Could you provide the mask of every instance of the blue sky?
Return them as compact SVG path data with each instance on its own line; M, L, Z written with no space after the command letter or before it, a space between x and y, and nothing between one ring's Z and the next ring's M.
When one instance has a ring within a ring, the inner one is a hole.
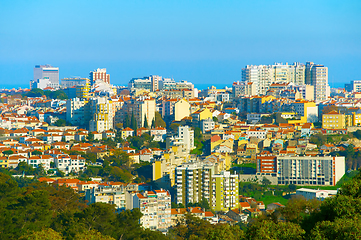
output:
M90 71L97 68L106 68L113 84L126 85L132 77L142 77L151 74L172 77L176 80L187 80L199 84L228 84L241 79L241 68L248 64L271 64L275 62L302 62L311 61L329 66L329 84L339 86L352 80L361 79L361 1L335 1L331 0L295 1L257 0L247 1L200 1L150 0L115 1L109 0L97 1L87 0L37 1L37 0L0 1L0 84L27 84L33 76L33 67L38 64L51 64L60 68L60 78L75 76L87 77Z

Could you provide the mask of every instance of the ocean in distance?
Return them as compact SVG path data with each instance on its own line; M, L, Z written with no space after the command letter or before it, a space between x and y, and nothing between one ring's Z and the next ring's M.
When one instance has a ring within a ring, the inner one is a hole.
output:
M232 88L232 83L226 84L213 84L211 83L207 84L201 83L203 84L194 84L194 87L198 89L199 90L210 88L211 86L215 86L218 89L222 89L226 87ZM29 88L29 84L14 84L0 83L0 89L13 89L13 88L17 89L22 88L22 89L27 88Z

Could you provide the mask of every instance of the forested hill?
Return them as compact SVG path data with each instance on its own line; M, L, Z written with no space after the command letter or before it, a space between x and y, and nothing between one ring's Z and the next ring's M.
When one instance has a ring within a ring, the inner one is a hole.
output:
M256 218L247 226L222 224L213 225L204 220L188 215L174 227L169 230L168 236L156 231L146 230L139 225L139 220L141 213L137 210L116 213L114 206L101 203L92 204L88 206L84 203L81 197L70 188L48 185L46 183L34 182L25 187L19 187L17 182L10 176L0 173L0 239L74 239L81 240L125 239L202 239L207 240L218 239L238 239L242 240L281 239L287 240L298 239L361 239L361 177L360 173L351 180L343 184L338 195L320 202L316 200L310 201L303 199L291 199L285 207L271 214Z

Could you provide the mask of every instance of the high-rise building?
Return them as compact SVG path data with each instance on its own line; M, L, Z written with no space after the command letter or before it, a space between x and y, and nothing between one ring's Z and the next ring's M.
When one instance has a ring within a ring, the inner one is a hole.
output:
M113 127L113 119L114 121L113 108L112 101L107 99L106 97L99 97L95 98L91 98L89 101L90 119L91 119L89 123L89 130L92 131L96 131L101 132L112 129Z
M41 88L43 89L47 87L55 88L59 88L59 69L58 67L54 67L50 65L36 65L34 68L34 77L30 84L31 89L32 88ZM47 85L46 86L46 87L43 86Z
M201 202L203 198L210 202L212 192L210 190L211 182L212 178L211 178L214 173L214 166L210 164L206 164L199 162L195 163L185 163L175 168L175 180L176 194L175 201L177 204L181 204L185 205L191 203Z
M315 64L312 62L307 62L306 65L306 71L305 78L306 84L310 84L314 86L314 98L315 102L318 102L327 100L327 99L330 94L330 88L328 84L328 68L323 65Z
M90 118L90 114L89 110L88 101L84 99L76 98L72 98L74 99L68 99L66 105L66 121L71 124L75 126L80 126L85 127L89 122Z
M152 124L152 122L155 118L156 105L155 100L154 98L144 97L140 97L136 99L131 99L125 102L122 108L118 110L115 114L115 119L118 121L114 123L117 124L125 121L127 117L130 119L132 115L135 117L137 124L138 127L144 127L145 120L146 118L149 128Z
M230 209L235 209L239 207L238 194L238 175L234 175L227 171L223 171L218 174L214 174L214 165L199 162L195 163L185 163L175 168L176 180L175 184L176 192L175 202L184 204L200 202L204 199L207 200L212 210L219 211L226 211Z
M275 82L292 83L296 85L300 85L304 84L305 78L305 65L298 63L290 64L286 63L286 64L277 63L273 65L248 65L242 69L242 81L249 83L255 83L255 88L256 94L265 95L268 90L270 85Z
M212 183L211 181L212 187L211 185L212 196L210 205L213 210L218 211L226 211L230 209L239 209L238 190L238 183L239 185L238 175L232 174L228 171L223 171L219 174L212 175Z
M106 83L110 84L110 75L106 73L106 68L100 69L99 67L98 69L91 72L90 72L89 76L91 84L92 85L94 84L96 80L101 80L105 82Z
M178 139L180 139L184 145L185 145L187 150L189 151L195 148L194 143L194 131L188 126L179 126L178 129Z

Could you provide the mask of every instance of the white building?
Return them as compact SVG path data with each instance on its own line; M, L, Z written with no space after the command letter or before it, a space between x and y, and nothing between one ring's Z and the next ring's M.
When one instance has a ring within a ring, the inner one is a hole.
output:
M59 88L59 69L58 67L54 67L50 65L36 65L34 69L34 77L32 82L34 82L34 84L41 84L35 86L41 86L42 88L46 81L44 80L48 80L50 82L46 83L49 85L46 87ZM32 88L32 84L31 82L31 86ZM41 81L36 81L39 80Z
M325 190L315 189L301 188L296 190L296 195L300 195L304 197L309 200L312 199L324 200L325 198L332 197L337 195L338 190Z
M89 123L89 130L92 131L102 132L108 130L112 129L114 125L113 123L114 117L113 111L112 102L105 97L98 97L96 98L91 98L89 102L89 108L91 119Z
M156 127L156 128L150 130L150 135L154 137L153 140L155 141L159 141L163 142L164 141L166 137L167 131L165 128L160 127Z
M328 68L323 65L315 64L312 62L307 62L306 65L306 84L310 84L314 86L314 98L317 103L323 101L327 100L330 95L330 88L328 84Z
M185 148L189 151L195 148L194 143L194 131L188 126L179 126L178 129L178 139L180 139L182 143L187 147Z
M61 87L64 88L68 88L76 86L84 86L90 84L90 80L86 78L75 77L73 78L67 78L61 79Z
M215 127L215 121L214 123L213 119L209 118L207 119L201 120L200 125L202 132L203 133L205 133L214 129Z
M345 173L345 157L336 157L326 156L322 157L318 156L314 157L308 156L277 156L277 172L278 184L286 184L315 185L328 185L335 186Z
M86 105L89 102L83 99L76 98L71 99L67 100L66 105L66 121L70 123L75 126L82 126L86 125L87 122L89 117L87 117L89 114L89 110Z
M72 155L70 156L66 154L62 155L59 155L54 158L55 167L64 172L67 174L71 172L73 172L77 173L77 172L85 170L86 166L85 165L85 158L84 158L79 155Z
M120 210L125 210L126 208L126 190L124 185L114 187L110 186L99 185L98 187L86 190L86 194L85 198L88 202L88 204L96 203L98 202L117 205L116 206L119 211Z
M138 193L134 195L133 200L133 208L138 208L143 215L140 219L140 224L145 228L153 230L166 231L171 225L171 197L168 191L162 190L157 190L153 191L146 191L143 193Z

